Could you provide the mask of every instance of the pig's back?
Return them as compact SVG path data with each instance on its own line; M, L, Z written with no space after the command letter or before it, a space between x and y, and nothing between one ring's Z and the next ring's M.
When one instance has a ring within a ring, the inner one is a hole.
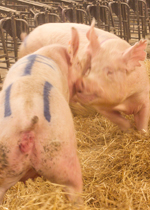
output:
M88 40L87 39L86 34L90 27L89 25L73 23L46 23L48 24L44 24L36 28L33 32L36 33L36 30L39 31L42 43L46 44L45 45L50 43L51 45L51 41L55 43L57 42L55 41L62 42L59 44L68 44L69 39L70 41L71 33L71 29L72 27L76 28L79 34L80 40L80 41L82 44L86 44ZM97 34L100 40L101 41L102 41L109 38L118 38L117 36L111 33L98 28L95 28ZM49 43L46 42L47 38L47 36L50 38L48 38ZM52 37L52 41L51 39Z
M51 82L54 86L58 86L57 85L56 81L61 81L61 76L59 68L57 64L51 59L42 55L38 54L31 54L29 55L28 55L19 60L12 66L8 72L8 73L3 85L3 89L7 88L10 84L12 84L16 81L22 77L28 77L28 78L32 77L33 81L42 81L47 81L45 80L51 81Z
M20 58L30 53L35 51L40 48L47 45L56 43L61 44L68 46L69 42L71 38L71 29L72 27L76 28L79 34L80 45L79 46L79 56L83 54L84 52L84 47L87 45L88 41L86 34L90 27L89 25L73 23L46 23L36 28L26 37L19 50L19 56ZM96 28L95 29L97 34L100 42L112 38L120 38L115 35L106 31Z
M70 109L68 103L58 89L54 86L48 81L41 80L39 81L33 80L33 76L29 77L21 77L5 89L0 92L0 120L1 136L5 136L8 140L7 144L13 146L18 139L18 137L22 131L27 130L30 125L33 118L35 115L38 119L38 126L36 132L42 133L40 134L44 136L47 131L52 137L52 134L59 137L65 133L66 137L68 135L68 131L70 132L74 130L73 122ZM66 130L64 132L64 127L63 122L66 126ZM4 139L1 138L0 141Z

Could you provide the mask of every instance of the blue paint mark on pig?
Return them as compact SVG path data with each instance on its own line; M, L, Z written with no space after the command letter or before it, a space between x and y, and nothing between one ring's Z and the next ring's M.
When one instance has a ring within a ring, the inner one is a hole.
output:
M28 62L25 68L23 76L31 75L32 67L35 62L37 62L45 64L49 66L54 70L56 69L50 64L50 61L51 59L44 56L42 56L38 54L32 54L27 57L27 62ZM46 63L45 61L46 59Z
M49 106L50 102L49 101L49 95L50 91L53 86L48 82L46 81L44 85L43 95L44 105L44 116L47 121L50 122L51 118L51 116Z
M54 66L50 64L50 61L54 61L50 58L42 55L37 54L37 57L43 59L45 59L45 61L43 60L44 61L38 60L36 60L37 62L42 63L49 66L54 70L56 69L53 67Z
M24 70L24 72L23 76L30 75L31 73L32 67L36 59L37 55L35 54L33 54L27 57L28 62Z
M51 59L44 56L43 56L36 54L32 54L24 58L22 63L20 60L19 63L17 65L18 67L21 63L22 64L26 63L24 70L23 70L24 72L22 76L26 76L31 75L32 72L32 68L35 62L43 63L49 66L54 70L56 69L55 65L53 68L53 64L56 64L54 63L53 62L51 66L50 60L52 61ZM49 95L50 91L53 86L48 82L46 80L44 87L43 93L44 107L44 116L47 121L50 122L51 118L49 107ZM5 111L4 116L6 117L11 115L12 114L11 110L10 101L10 96L12 84L10 85L9 85L5 91L5 103L4 107ZM16 66L15 64L13 68L17 67ZM34 71L34 68L33 69Z
M10 100L10 96L12 85L13 84L9 85L5 91L5 97L4 110L5 108L4 113L4 117L6 117L10 116L12 112L11 111Z
M33 54L26 56L19 60L12 66L10 70L13 71L11 70L15 69L21 65L25 64L25 67L22 69L23 71L22 77L23 76L31 75L33 64L34 66L34 63L38 62L42 64L44 64L50 67L51 69L56 70L57 68L54 61L50 58L39 54ZM42 67L43 69L43 66Z

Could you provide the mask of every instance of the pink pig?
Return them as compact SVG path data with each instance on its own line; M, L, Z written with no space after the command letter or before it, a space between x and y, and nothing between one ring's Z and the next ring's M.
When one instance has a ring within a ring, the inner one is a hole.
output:
M134 46L130 46L127 42L121 39L117 39L111 38L104 41L100 42L94 28L94 21L87 33L87 37L89 41L89 44L87 48L87 53L89 54L90 60L91 70L88 76L82 76L76 83L76 90L79 101L83 104L89 105L95 108L97 111L105 116L120 127L123 130L128 130L131 126L128 120L124 118L121 114L121 111L128 115L133 114L134 116L136 127L139 130L143 132L148 132L149 110L149 81L147 72L143 61L145 60L146 54L144 51L146 47L146 40L137 42Z
M62 44L68 47L68 43L70 43L71 32L71 28L73 27L77 29L79 36L80 43L79 45L78 56L79 60L83 62L83 55L84 55L86 51L86 47L88 43L88 40L86 36L87 31L90 29L90 26L88 25L73 23L47 23L37 27L28 35L24 33L21 34L21 38L23 41L19 48L19 55L18 53L19 58L20 58L28 54L33 52L42 47L47 45L57 43ZM97 34L98 34L100 42L110 38L120 39L120 38L113 34L102 30L97 28L95 28Z
M70 28L73 26L78 30L80 42L78 53L79 62L75 65L80 65L82 69L81 72L74 72L74 79L72 79L75 89L72 90L74 94L76 90L76 95L74 98L83 105L92 107L118 125L122 130L126 130L131 127L130 123L121 115L121 111L127 114L134 114L137 129L147 132L148 128L149 112L149 81L144 62L146 55L144 51L146 47L146 41L139 41L133 46L115 35L100 29L94 28L94 20L91 27L83 24L67 23L51 23L42 25L33 30L24 40L20 47L19 57L21 57L43 46L54 43L60 43L66 46L68 45L68 38L70 35Z
M2 91L0 93L0 202L1 204L4 194L8 189L19 181L24 181L29 178L33 178L39 176L43 176L53 182L65 185L65 190L67 193L68 197L71 201L79 203L81 199L78 193L82 193L82 178L80 165L77 155L75 131L71 112L68 104L69 96L68 77L68 73L73 67L72 63L75 58L79 42L78 35L75 29L72 29L72 42L71 40L72 58L68 53L65 47L57 44L44 47L32 54L25 56L13 65L9 71L4 82Z

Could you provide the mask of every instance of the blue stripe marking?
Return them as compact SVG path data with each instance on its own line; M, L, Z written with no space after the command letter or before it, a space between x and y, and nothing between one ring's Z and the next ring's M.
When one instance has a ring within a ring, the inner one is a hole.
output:
M50 58L43 55L37 54L37 58L42 59L43 61L36 60L36 62L42 63L45 64L51 67L54 70L56 69L50 64L48 62L50 61L54 61ZM47 61L48 61L48 62Z
M45 60L49 59L47 60L51 60L54 61L52 59L46 56L40 54L36 54L39 56L37 57L45 58Z
M26 62L24 58L22 63L22 59L21 59L15 63L10 69L9 72L11 70L12 72L12 70L17 68L18 66L22 64L27 63L27 60Z
M53 60L44 56L37 54L32 54L20 60L15 64L13 66L11 69L12 70L17 67L21 64L23 64L27 63L26 67L25 65L24 74L21 76L31 75L31 73L32 67L35 61L41 63L45 64L49 66L54 70L56 69L51 65L48 63L44 63L48 60ZM51 117L49 109L49 92L53 86L50 83L46 82L45 81L44 92L44 115L46 119L46 120L50 122ZM10 116L12 114L10 104L10 96L11 88L12 84L10 85L9 85L5 91L5 99L4 110L5 108L4 115L5 117ZM43 61L36 60L36 58L43 59Z
M51 117L49 107L49 95L50 91L53 86L48 82L46 81L44 85L43 97L44 101L44 114L45 118L49 123L51 119Z
M25 68L23 76L30 75L31 74L31 70L37 56L36 54L33 54L27 57L28 61L28 62Z
M55 65L54 68L50 63L49 61L53 61L52 59L42 55L36 54L31 54L33 55L28 55L28 56L23 58L16 62L17 63L13 65L10 70L13 71L11 70L15 69L19 66L26 63L28 64L26 66L24 72L22 76L30 75L31 73L31 69L35 61L36 62L42 63L48 66L54 70L56 70L56 69ZM31 68L27 70L26 70L27 68ZM39 59L40 59L40 60L36 60ZM29 62L30 60L30 64ZM33 59L34 58L36 59ZM42 62L41 60L42 59Z
M10 116L12 112L11 113L10 100L10 94L12 85L13 84L9 85L5 91L5 102L4 107L5 105L4 109L5 107L4 117Z
M53 66L47 63L36 60L36 62L42 63L48 65L49 66L54 70L55 70Z

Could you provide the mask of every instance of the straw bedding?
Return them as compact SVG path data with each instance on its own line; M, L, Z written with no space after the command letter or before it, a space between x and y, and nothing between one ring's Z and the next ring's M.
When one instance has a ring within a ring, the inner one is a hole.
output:
M78 153L82 168L84 188L82 198L83 196L84 204L80 207L74 206L69 202L67 200L61 186L52 183L40 177L34 180L34 181L30 179L24 184L20 182L7 191L3 201L3 205L0 206L0 210L48 210L72 210L76 209L89 210L146 210L150 209L150 140L149 135L144 135L139 133L133 128L127 133L120 131L118 127L102 116L98 114L90 114L88 117L77 115L74 118L78 147ZM150 69L150 61L146 60L147 69ZM134 126L133 115L129 117L129 119Z

